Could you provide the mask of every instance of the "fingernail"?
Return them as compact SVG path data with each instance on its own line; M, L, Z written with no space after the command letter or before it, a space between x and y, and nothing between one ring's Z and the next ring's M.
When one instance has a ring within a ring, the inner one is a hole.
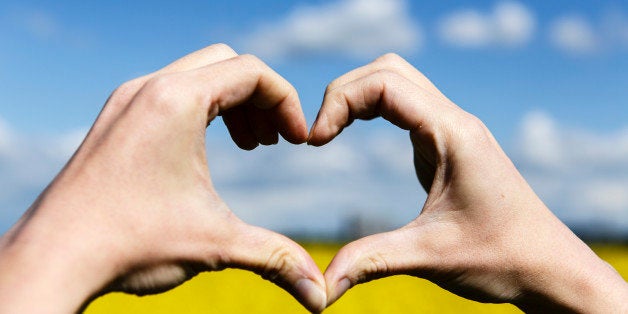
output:
M314 313L318 313L323 311L326 307L327 303L326 297L326 293L320 286L316 284L312 281L304 278L297 281L295 288L298 294L303 297L304 301L307 308Z
M351 286L351 285L350 281L346 278L338 282L338 283L328 299L327 302L326 306L328 306L332 304L340 298Z

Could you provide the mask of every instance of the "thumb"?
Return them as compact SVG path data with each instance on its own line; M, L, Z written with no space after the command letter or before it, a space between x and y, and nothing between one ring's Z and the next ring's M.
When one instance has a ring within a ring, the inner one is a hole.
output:
M225 257L227 267L234 267L253 271L287 291L293 296L305 307L310 311L317 313L322 311L326 306L325 280L321 272L307 251L297 243L282 235L263 228L250 225L243 222L238 222L231 237Z
M417 238L416 229L409 227L405 227L394 231L367 236L350 243L341 248L328 267L324 274L327 286L327 307L335 302L350 288L358 284L393 275L400 274L418 275L424 269L429 259L428 250L423 249L421 239Z

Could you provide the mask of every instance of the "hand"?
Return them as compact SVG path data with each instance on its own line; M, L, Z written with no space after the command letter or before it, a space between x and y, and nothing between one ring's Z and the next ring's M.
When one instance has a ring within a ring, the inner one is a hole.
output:
M307 252L296 243L274 232L245 224L232 213L213 188L206 159L205 127L221 114L236 144L250 150L259 144L277 144L279 134L292 143L304 143L307 137L307 128L296 91L290 84L252 55L239 56L226 45L214 45L189 55L150 75L125 83L112 94L84 142L66 166L18 223L0 241L0 312L27 313L43 311L65 313L79 310L89 299L113 290L142 294L160 292L176 286L200 272L233 267L252 270L287 290L311 311L321 311L325 305L325 279Z
M616 272L599 258L546 208L519 173L485 126L475 117L465 112L450 101L426 78L409 64L396 55L386 55L337 79L328 86L323 103L308 140L309 144L322 145L330 141L355 119L370 119L380 116L409 132L414 151L414 161L417 175L428 196L420 215L413 221L400 229L359 239L342 248L326 270L328 305L334 302L351 286L377 278L398 274L406 274L425 278L458 295L482 302L511 302L525 310L541 310L556 309L591 312L616 312L620 306L627 307L628 286Z

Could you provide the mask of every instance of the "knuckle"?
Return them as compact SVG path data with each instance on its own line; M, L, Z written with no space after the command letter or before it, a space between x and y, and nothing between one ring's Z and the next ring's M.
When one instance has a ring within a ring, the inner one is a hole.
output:
M374 63L380 63L388 65L396 65L408 63L402 57L395 53L387 53L375 59Z
M382 97L386 89L396 89L398 85L404 82L408 81L408 79L399 73L394 70L390 69L380 69L371 75L371 84L366 85L370 90L367 92L374 93L379 93Z
M119 94L124 95L131 94L138 90L138 87L139 89L141 83L142 83L140 78L136 78L136 79L131 80L124 83L117 88L114 92L114 94Z
M224 43L217 43L210 46L208 47L212 50L225 55L231 55L236 56L237 54L230 46Z
M368 256L364 257L361 263L362 267L356 274L354 279L356 283L361 283L370 281L384 276L390 272L391 270L385 258L381 254L375 253Z
M325 90L325 94L329 94L330 93L335 89L341 85L343 81L342 77L339 77L330 82L327 86Z
M176 94L177 92L177 74L162 74L156 76L152 78L145 84L143 93L150 98L151 102L161 104L170 103Z
M393 80L397 80L400 76L398 73L390 69L384 68L383 69L379 69L373 73L373 75L377 80L378 81L385 82L389 82Z
M460 147L465 147L469 145L477 146L479 144L491 144L491 136L490 132L483 122L478 117L461 110L455 114L455 115L448 124L450 131L450 139L453 141L458 142L463 145Z
M474 115L464 112L462 117L460 118L462 123L461 125L464 125L467 132L473 135L472 136L476 137L480 136L482 138L488 134L488 130L484 123L480 119Z
M125 101L131 98L136 94L138 90L140 90L143 85L145 81L145 77L140 77L126 82L117 87L112 93L110 99L116 100L120 100Z
M354 271L349 273L348 279L350 280L353 285L370 281L379 278L384 277L389 274L393 270L382 252L373 251L368 249L370 246L365 247L365 241L369 241L369 237L367 237L347 245L343 250L341 258L350 261L351 267Z
M146 77L141 77L126 82L117 87L111 94L107 100L106 105L103 110L108 113L112 113L114 114L120 112L129 105L130 102L133 98L143 86L146 80Z
M349 104L347 101L348 96L348 91L344 88L336 88L338 89L333 89L328 92L325 96L327 99L331 100L335 104L342 104L346 103Z
M183 92L181 74L174 73L172 74L164 74L158 75L150 79L144 86L140 93L141 99L140 103L145 106L146 112L153 112L159 115L169 117L178 116L192 109L195 102L194 99L181 99L184 98L190 98L193 94Z
M388 265L384 257L380 254L375 254L368 257L368 260L370 267L369 269L371 274L379 274L386 273L390 270L389 269Z
M274 249L261 270L262 271L261 275L265 280L275 281L279 279L282 275L287 273L291 267L292 263L292 255L289 249L282 246Z
M338 84L337 79L334 80L326 86L324 93L326 95L331 93L331 91L335 89Z
M256 56L251 54L244 54L237 57L245 66L255 69L261 69L265 68L265 65L263 61Z

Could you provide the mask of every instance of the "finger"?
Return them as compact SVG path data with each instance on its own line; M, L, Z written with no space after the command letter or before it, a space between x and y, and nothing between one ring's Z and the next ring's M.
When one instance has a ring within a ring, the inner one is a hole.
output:
M183 72L199 68L237 56L237 53L231 48L224 44L214 44L189 54L173 62L162 69L127 82L118 87L110 97L98 118L97 123L108 124L111 120L116 118L126 107L138 91L151 79L158 75L169 74L179 72Z
M424 252L430 252L422 247L421 242L411 228L403 228L394 231L370 236L352 242L340 249L328 267L324 274L327 286L327 306L331 305L349 289L358 284L380 278L398 274L418 275L431 258Z
M214 44L189 54L175 61L154 73L152 74L170 73L187 71L209 65L235 57L238 55L232 48L225 44L219 43L221 44Z
M327 92L342 86L350 82L375 73L382 70L392 71L402 76L419 86L436 95L442 95L442 93L436 88L432 82L413 66L404 59L398 55L393 53L389 53L379 57L369 64L358 68L347 73L336 79L329 84L327 88Z
M232 58L238 55L232 48L224 44L214 44L189 54L175 61L161 69L130 81L124 84L115 91L121 93L127 96L126 102L150 79L158 75L189 71Z
M254 106L247 106L246 109L247 117L252 130L258 142L263 145L272 145L278 143L278 132L276 127L274 124L271 113L273 113L272 109L270 110L265 110L258 108Z
M258 141L255 136L247 118L246 107L240 106L231 109L225 112L222 117L225 124L226 125L232 139L239 148L246 150L252 150L258 146Z
M248 55L242 55L191 71L174 75L161 76L156 77L153 85L149 94L168 95L165 100L196 104L200 100L203 106L199 106L205 113L210 121L218 115L230 109L250 102L261 109L273 109L274 118L277 122L278 131L287 140L292 143L304 143L307 138L307 127L296 91L292 85L254 56ZM174 99L167 99L171 96L178 97ZM189 99L179 99L185 96Z
M264 278L276 284L287 291L309 310L317 313L322 311L326 305L325 282L322 274L308 253L299 245L293 241L281 235L262 228L241 223L230 236L230 243L226 253L229 267L235 267L250 270L260 275Z
M380 116L401 128L415 132L433 131L437 129L435 124L441 116L452 110L452 106L441 106L448 100L438 97L434 97L431 93L399 74L388 70L381 70L329 91L325 96L318 116L308 138L308 144L318 146L323 145L330 141L337 135L354 119L369 119Z

